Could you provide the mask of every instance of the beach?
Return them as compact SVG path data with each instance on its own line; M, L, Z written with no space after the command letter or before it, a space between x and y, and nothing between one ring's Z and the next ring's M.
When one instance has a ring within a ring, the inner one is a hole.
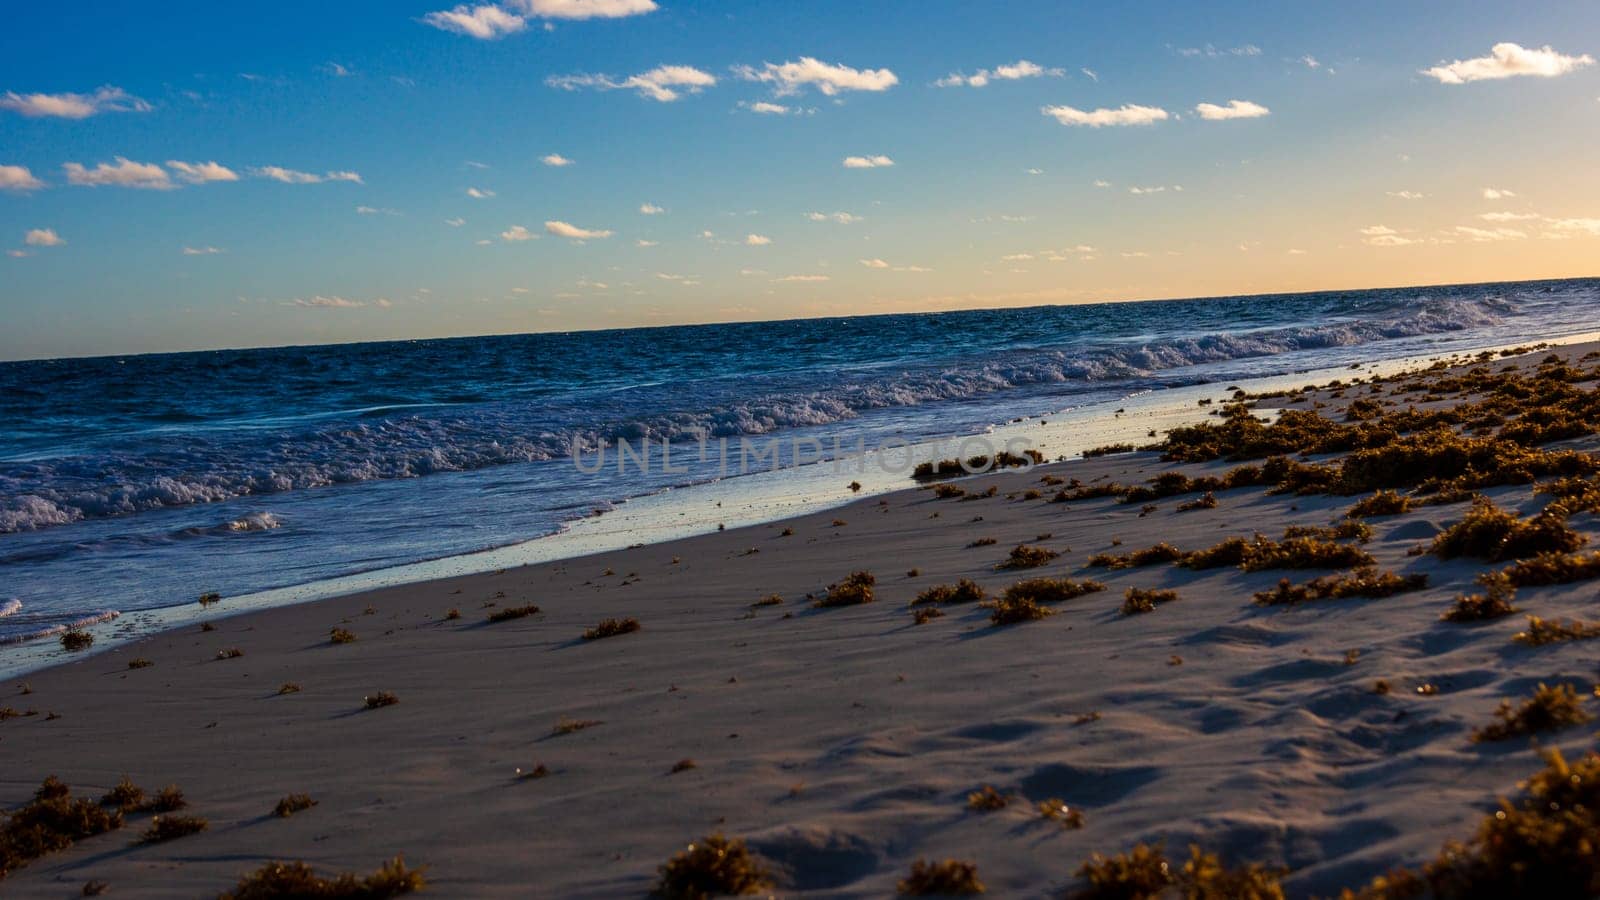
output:
M993 896L1045 897L1080 888L1084 860L1159 841L1177 862L1194 842L1229 864L1279 867L1288 896L1334 895L1399 866L1418 868L1448 840L1469 838L1480 819L1541 765L1539 748L1560 748L1573 760L1592 744L1592 728L1570 727L1503 741L1473 740L1504 699L1518 704L1541 683L1593 688L1597 645L1579 639L1529 647L1511 639L1528 626L1522 613L1476 624L1441 621L1456 596L1483 591L1474 578L1506 564L1425 551L1468 511L1473 492L1527 518L1551 502L1528 482L1483 485L1450 500L1353 520L1344 514L1371 492L1277 491L1262 483L1148 498L1096 494L1096 485L1144 486L1163 473L1222 478L1238 460L1166 461L1153 449L961 478L940 493L919 485L797 518L500 571L406 584L304 604L231 615L226 596L206 608L205 626L185 625L25 675L0 690L0 704L20 714L0 722L0 803L18 807L48 774L95 798L126 776L149 791L176 783L207 830L166 844L136 845L145 817L9 872L7 896L66 896L97 880L119 897L214 896L269 860L304 860L323 873L368 872L400 853L438 896L642 897L670 857L714 832L743 840L769 873L774 896L888 896L918 859L970 861ZM1232 538L1328 527L1365 521L1371 532L1314 538L1367 553L1376 569L1427 580L1392 595L1261 605L1252 596L1353 568L1347 564L1296 569L1089 562L1167 543L1190 553ZM1254 400L1254 409L1312 410L1338 423L1363 396L1428 411L1478 399L1463 366L1387 379L1373 392L1341 385ZM971 578L993 598L1018 581L1043 576L1104 585L1015 624L992 625L993 608L976 602L910 605L926 589ZM1561 619L1598 616L1592 581L1523 588L1515 602L1523 613ZM874 575L870 604L818 605L855 571ZM1536 373L1546 352L1475 362L1485 372ZM1175 590L1141 614L1123 612L1129 589ZM586 641L583 634L608 619L636 619L638 630ZM317 804L286 818L272 815L279 798L303 792ZM1600 440L1581 434L1535 445L1593 453ZM1593 367L1594 343L1557 348L1571 366ZM1040 813L1046 800L1082 813L1081 828ZM1591 541L1600 531L1592 513L1575 512L1569 528ZM1017 547L1042 548L1025 568L1007 568ZM969 798L991 786L1003 805ZM1335 465L1352 450L1309 456ZM1215 409L1233 398L1213 384Z

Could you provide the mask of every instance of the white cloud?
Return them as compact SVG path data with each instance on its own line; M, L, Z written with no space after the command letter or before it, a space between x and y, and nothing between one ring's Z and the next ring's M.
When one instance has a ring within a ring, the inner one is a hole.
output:
M1026 174L1034 176L1043 175L1043 170L1039 168L1035 167L1024 170Z
M1001 257L1001 261L1026 261L1034 259L1034 255L1030 253L1016 253L1007 255Z
M611 237L613 232L609 230L596 230L586 229L558 220L551 220L544 223L545 230L554 235L577 240L602 239Z
M1209 43L1204 46L1197 48L1181 48L1177 50L1179 55L1187 57L1207 57L1214 58L1230 56L1243 57L1252 57L1261 55L1261 49L1253 44L1246 44L1238 47L1219 49Z
M650 13L659 8L654 0L507 0L508 4L523 14L535 18L571 20L585 20L599 18L620 18Z
M329 61L322 66L322 71L335 77L350 77L354 72L348 67L335 61Z
M1301 57L1300 62L1308 68L1313 69L1320 68L1321 64L1316 58L1308 54Z
M318 174L289 169L278 166L264 166L250 169L248 173L254 177L263 178L289 184L311 184L327 182L341 182L364 183L359 173L344 171L331 171L324 174Z
M1525 239L1527 234L1519 230L1503 227L1486 229L1470 226L1455 226L1455 232L1467 237L1476 242L1483 242Z
M361 215L375 215L398 216L403 215L398 210L391 208L381 208L364 205L357 205L354 210Z
M1387 196L1405 200L1413 200L1422 199L1426 196L1419 192L1408 190L1402 190L1398 191L1392 191L1386 192Z
M138 163L122 157L116 157L116 164L98 163L94 169L87 169L79 163L70 162L63 165L69 184L94 187L103 186L113 186L142 189L165 190L175 187L164 169L153 163Z
M554 167L563 167L572 165L574 161L557 153L552 153L545 156L541 157L541 161L544 165Z
M1381 224L1380 225L1368 226L1359 230L1363 237L1363 242L1373 246L1402 246L1417 243L1415 240L1405 237L1397 230Z
M809 274L796 274L783 276L774 280L774 282L783 283L799 283L822 282L830 281L831 279L829 275Z
M165 164L182 180L191 184L198 184L210 182L232 182L240 180L238 174L232 170L213 161L189 163L174 160L170 160Z
M752 233L747 235L743 242L750 246L763 246L770 245L772 242L770 238L766 236Z
M792 107L767 101L745 102L741 101L740 106L754 113L772 115L786 115L796 110Z
M809 85L828 97L846 91L882 92L898 83L898 77L889 69L857 69L843 65L826 63L811 57L802 57L798 60L779 64L765 63L760 70L749 66L734 67L735 74L742 79L775 85L775 91L780 95L796 94Z
M1594 59L1587 54L1578 56L1563 55L1548 45L1535 49L1529 49L1512 42L1500 42L1491 47L1490 56L1454 61L1423 70L1422 74L1429 76L1444 84L1463 84L1475 81L1501 79L1518 76L1556 77L1594 63Z
M1083 67L1079 70L1084 76L1088 78L1093 82L1098 83L1099 77L1095 71L1087 67Z
M882 269L890 268L890 264L884 260L876 258L871 259L862 259L858 262L869 268Z
M184 246L182 249L182 254L187 256L216 255L225 253L225 250L211 246L198 247Z
M588 88L599 90L636 90L640 96L662 102L671 102L679 99L683 92L697 93L716 84L716 76L691 66L677 65L663 65L651 70L620 80L608 75L594 74L582 74L548 77L545 83L552 87L570 91Z
M72 119L81 119L108 112L146 112L152 109L150 104L120 88L108 85L99 88L92 94L65 93L57 94L34 93L23 95L10 91L0 96L0 109L8 109L28 117L52 117Z
M20 259L28 257L32 255L31 251L20 249L8 249L6 252L9 257Z
M1112 187L1112 183L1104 179L1097 179L1093 181L1093 186L1097 188L1104 189Z
M635 242L636 247L645 248L658 246L659 242L650 240L640 239Z
M444 219L446 225L453 227L460 227L464 225L466 220L460 217Z
M53 229L47 228L43 229L32 229L27 232L24 239L24 243L29 246L40 247L53 247L65 245L67 242L58 235Z
M941 87L967 86L974 87L984 87L993 80L1018 80L1045 76L1060 77L1065 74L1064 68L1046 68L1025 59L1014 63L997 66L993 69L979 69L972 76L957 72L935 81L935 85Z
M450 10L431 12L422 17L422 22L439 29L483 40L492 40L521 31L526 27L525 19L498 6L485 4L476 6L458 5Z
M1133 104L1126 104L1116 109L1101 108L1090 111L1085 111L1069 106L1047 106L1040 109L1043 114L1054 118L1063 125L1092 127L1149 125L1169 118L1169 113L1163 109Z
M1582 232L1592 236L1600 237L1600 218L1569 218L1565 219L1548 219L1548 225L1559 232L1569 233L1574 232Z
M1180 185L1173 185L1171 186L1159 185L1153 186L1129 186L1128 193L1136 195L1149 195L1163 193L1169 190L1176 192L1182 192L1184 188Z
M643 215L658 215L663 214L667 211L664 208L652 203L647 202L640 205L639 209L639 213Z
M1367 236L1386 236L1398 234L1396 230L1384 225L1367 226L1360 229L1360 233Z
M847 212L837 211L833 213L814 212L806 213L806 218L815 222L823 222L830 221L840 224L851 224L861 221L861 217Z
M1202 119L1214 121L1265 117L1271 112L1267 107L1250 101L1232 99L1224 106L1208 103L1200 103L1194 108Z
M1478 218L1492 222L1505 222L1535 220L1542 217L1536 213L1519 213L1503 211L1479 214Z
M532 233L525 227L521 225L513 225L507 230L501 233L500 237L507 242L522 242L539 239L539 235Z
M470 187L465 191L466 195L474 199L485 199L497 196L493 190L481 189L474 187Z
M1514 198L1518 196L1515 192L1509 190L1486 187L1482 189L1481 196L1487 200L1498 200L1510 198Z
M35 177L27 167L14 165L0 165L0 190L23 192L44 188L44 182Z
M346 298L341 296L327 296L317 295L309 298L296 298L289 301L287 305L299 308L324 309L355 309L371 307L386 309L392 307L392 302L385 298L378 298L370 302Z
M894 162L890 157L883 155L868 156L854 156L846 157L842 162L843 167L853 169L887 167L893 166Z

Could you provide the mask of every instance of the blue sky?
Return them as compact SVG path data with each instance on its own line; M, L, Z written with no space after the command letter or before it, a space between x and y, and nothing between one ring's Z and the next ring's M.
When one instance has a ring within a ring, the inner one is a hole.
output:
M1600 188L1591 151L1600 135L1600 10L1583 1L1518 8L1504 3L1185 4L1181 3L677 3L670 0L510 0L468 16L522 27L489 40L434 25L451 3L386 2L16 6L0 44L0 344L0 359L319 342L1593 274L1600 243ZM893 163L850 167L850 157Z

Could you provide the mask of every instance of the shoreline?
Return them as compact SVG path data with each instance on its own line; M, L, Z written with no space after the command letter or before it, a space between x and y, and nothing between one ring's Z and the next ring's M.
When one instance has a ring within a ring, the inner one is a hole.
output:
M1142 451L963 478L941 490L902 490L787 519L545 563L215 617L210 628L174 628L33 673L0 700L18 714L0 722L0 744L17 759L48 761L0 774L0 802L15 808L51 773L92 798L126 777L150 789L176 783L210 829L171 843L131 846L120 837L93 837L11 872L4 887L18 896L54 896L94 878L123 897L217 894L269 859L303 859L321 872L368 872L400 853L443 896L641 897L672 854L716 831L746 841L787 897L883 897L918 859L967 859L996 896L1060 896L1083 860L1159 841L1173 860L1193 841L1232 865L1281 866L1288 896L1335 895L1397 866L1417 868L1450 839L1461 839L1554 748L1576 759L1593 744L1592 728L1573 727L1489 744L1473 737L1543 682L1589 688L1600 645L1575 639L1531 647L1517 642L1524 614L1470 624L1440 621L1455 596L1483 591L1478 576L1508 564L1428 551L1469 512L1470 492L1418 492L1416 504L1335 539L1331 527L1369 493L1273 492L1272 481L1221 481L1261 459L1170 461ZM1292 424L1314 412L1357 436L1357 400L1393 415L1443 416L1479 395L1460 367L1423 371L1353 390L1346 384L1259 400ZM1341 562L1305 568L1119 563L1116 558L1168 543L1186 553L1300 529ZM927 591L969 578L992 597L1039 576L1102 583L1105 589L1049 603L1036 621L992 625L997 608L959 602L910 605ZM1364 556L1408 585L1394 594L1266 605L1281 577L1305 587ZM1515 606L1547 620L1600 621L1592 580L1525 588ZM1474 489L1526 523L1550 501L1526 483L1486 481ZM874 573L874 603L840 607L817 603L856 570ZM1298 456L1285 478L1319 478L1356 450ZM1213 490L1134 496L1127 489L1174 477L1219 480ZM1540 445L1593 458L1600 436L1592 432ZM1546 352L1490 360L1488 371L1535 372ZM270 815L277 800L306 793L318 804L286 819ZM1600 538L1596 513L1574 513L1569 526L1593 548ZM606 619L638 621L638 632L585 640ZM1084 813L1080 828L1038 812L1057 803ZM1570 384L1587 396L1600 389L1600 370ZM1600 347L1591 342L1559 348L1574 360ZM1016 569L1016 546L1038 548Z
M639 545L667 543L714 532L720 526L735 528L784 522L788 518L840 509L865 498L918 489L906 472L887 472L865 463L862 471L831 471L833 463L824 461L669 488L620 500L604 512L567 521L558 531L505 545L225 597L221 609L209 610L191 601L157 608L96 613L84 627L95 636L94 654L198 621L365 593L370 591L592 556ZM973 435L1000 444L1019 437L1044 452L1049 465L1077 461L1082 450L1117 443L1144 444L1147 432L1206 420L1209 412L1191 401L1219 395L1222 382L1206 382L1132 394L1047 415L1026 416ZM57 626L49 634L0 643L0 679L18 678L73 659L56 646ZM1343 365L1230 381L1255 393L1297 389L1330 378L1349 377L1352 368ZM1359 375L1380 376L1482 351L1476 350L1390 358L1360 367ZM959 435L911 445L923 455L948 456L938 450L965 439ZM1600 339L1600 331L1539 340L1554 348ZM699 512L673 507L673 502L686 495ZM862 482L860 492L844 490L845 478ZM1481 349L1496 352L1516 345L1507 343ZM644 542L636 539L640 531L654 534ZM1129 411L1112 413L1113 403Z

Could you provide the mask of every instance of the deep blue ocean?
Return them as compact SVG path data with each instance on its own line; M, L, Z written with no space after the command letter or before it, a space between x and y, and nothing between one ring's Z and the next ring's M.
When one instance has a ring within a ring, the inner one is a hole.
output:
M714 472L582 475L571 462L571 448L620 438L672 440L794 433L872 442L977 433L1009 419L1118 400L1134 392L1548 338L1600 328L1600 280L1569 280L940 313L0 363L0 641L101 614L191 603L201 589L233 595L530 540L633 497L714 477Z

